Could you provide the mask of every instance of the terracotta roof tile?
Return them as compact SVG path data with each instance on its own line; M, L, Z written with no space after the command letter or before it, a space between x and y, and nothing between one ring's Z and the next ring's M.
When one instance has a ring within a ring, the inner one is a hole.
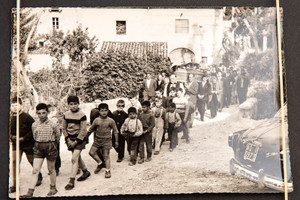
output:
M152 53L155 55L163 56L164 57L168 57L168 47L167 42L120 42L108 41L104 41L102 45L101 50L102 52L115 51L121 51L128 52L139 57L145 56L147 52Z

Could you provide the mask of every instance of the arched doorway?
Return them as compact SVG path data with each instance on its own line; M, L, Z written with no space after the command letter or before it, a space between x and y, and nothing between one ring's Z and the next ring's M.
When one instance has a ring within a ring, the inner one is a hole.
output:
M169 57L173 65L180 65L189 63L194 62L195 58L195 54L190 49L184 48L177 48L173 50L170 53Z

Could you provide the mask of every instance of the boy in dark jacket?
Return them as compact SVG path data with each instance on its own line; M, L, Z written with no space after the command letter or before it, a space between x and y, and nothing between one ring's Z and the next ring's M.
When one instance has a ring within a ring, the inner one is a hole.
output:
M124 100L120 99L117 103L117 110L113 112L113 118L116 124L118 131L119 131L118 138L119 145L117 149L114 145L114 147L118 154L118 157L117 162L122 162L123 158L124 160L125 141L125 137L122 135L121 134L120 130L124 122L128 116L128 115L124 110L125 104ZM112 139L112 143L114 144L116 140L116 139L113 134Z
M26 155L27 159L29 163L33 166L33 156L34 158L33 147L35 142L33 137L32 130L32 125L34 121L34 119L28 114L22 111L22 101L20 98L14 97L11 102L11 107L10 130L10 140L12 144L12 159L13 163L12 168L13 183L11 187L9 189L9 193L13 193L16 192L16 152L17 128L19 129L20 155L20 163L22 157L23 151ZM42 174L39 174L39 177L36 186L37 186L41 185L42 179ZM19 111L19 127L17 127L17 114Z
M145 161L147 162L151 161L152 151L152 131L155 125L155 120L153 115L150 110L151 103L149 102L151 101L145 101L141 103L142 107L142 113L140 113L139 117L138 117L142 124L143 128L143 133L140 137L139 147L140 159L137 163L141 164ZM144 143L146 143L147 157L146 161L145 159L144 161L145 156L144 151Z

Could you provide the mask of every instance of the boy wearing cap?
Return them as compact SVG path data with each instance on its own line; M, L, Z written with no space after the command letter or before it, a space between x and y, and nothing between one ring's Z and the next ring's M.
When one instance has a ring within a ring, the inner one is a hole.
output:
M129 117L126 119L121 128L121 133L127 140L127 144L130 151L130 161L129 166L132 166L136 164L137 156L138 152L139 136L142 135L143 131L143 129L141 121L138 119L137 118L137 111L135 107L131 107L128 109L128 113Z

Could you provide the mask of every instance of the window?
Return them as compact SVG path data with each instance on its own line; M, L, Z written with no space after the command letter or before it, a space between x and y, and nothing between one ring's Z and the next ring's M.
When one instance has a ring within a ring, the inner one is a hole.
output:
M189 31L189 20L187 19L176 19L175 22L175 33L188 33Z
M55 30L59 29L59 18L57 17L53 17L52 20L53 30Z
M125 35L126 33L126 21L116 21L116 34L119 35Z
M43 41L39 41L39 47L44 47L44 42Z

